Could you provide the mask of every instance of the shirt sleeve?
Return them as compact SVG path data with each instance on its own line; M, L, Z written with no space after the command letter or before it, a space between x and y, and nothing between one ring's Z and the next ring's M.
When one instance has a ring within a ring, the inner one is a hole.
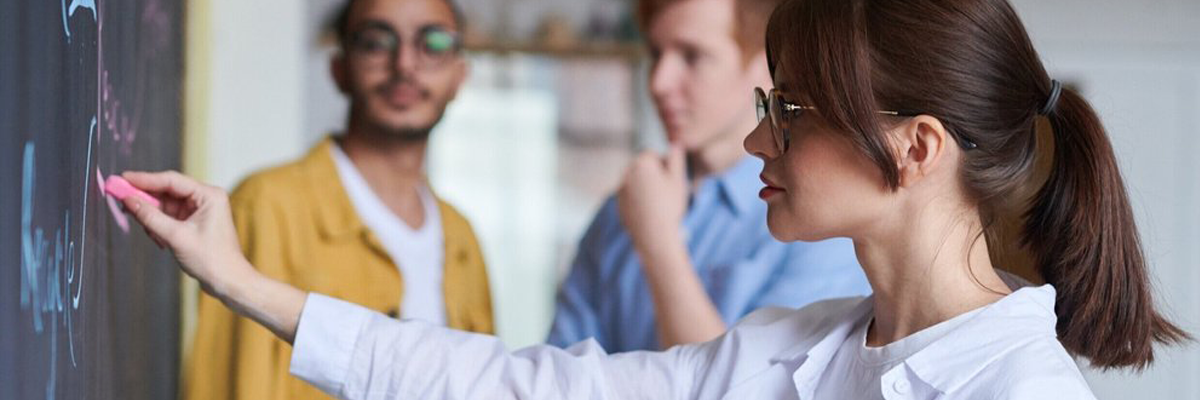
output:
M601 210L581 240L567 277L562 284L558 292L553 320L546 343L560 347L566 347L592 337L603 347L609 347L608 339L603 332L596 307L596 289L599 285L597 276L600 267L598 253L604 250L605 243L602 226L608 218L616 217L611 213L612 207L606 204Z
M582 342L565 350L550 346L533 346L510 354L495 337L447 329L417 321L397 321L353 304L317 294L310 294L302 312L291 362L291 373L328 393L343 399L471 399L475 398L516 399L669 399L690 397L697 375L706 370L711 357L711 345L678 346L667 352L634 352L608 355L593 341Z

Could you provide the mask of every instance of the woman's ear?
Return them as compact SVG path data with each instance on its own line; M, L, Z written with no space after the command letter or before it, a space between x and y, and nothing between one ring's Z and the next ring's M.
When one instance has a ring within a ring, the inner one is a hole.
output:
M949 138L946 129L938 119L924 115L909 118L895 126L891 131L893 145L897 151L897 166L901 187L911 187L918 184L926 177L936 172L944 163L941 162L951 148L947 146Z

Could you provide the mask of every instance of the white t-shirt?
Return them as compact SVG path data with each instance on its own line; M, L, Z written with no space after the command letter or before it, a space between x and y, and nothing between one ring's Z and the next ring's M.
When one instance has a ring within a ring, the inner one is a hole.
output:
M868 329L873 320L873 314L857 324L853 332L843 341L824 372L816 388L814 399L865 400L884 400L882 384L884 374L929 345L946 336L979 313L985 306L954 317L917 332L895 342L879 347L869 347L866 343Z
M346 154L337 146L331 146L333 158L344 187L356 211L365 224L377 237L398 268L403 279L404 287L401 303L400 318L421 320L440 325L446 325L446 320L443 291L444 241L440 212L436 200L424 185L418 188L425 216L424 224L415 230L395 214L380 200Z

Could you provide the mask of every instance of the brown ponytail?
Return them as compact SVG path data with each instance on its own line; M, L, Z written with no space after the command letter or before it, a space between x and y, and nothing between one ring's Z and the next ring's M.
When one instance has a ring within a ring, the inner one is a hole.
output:
M1153 343L1178 343L1191 338L1155 309L1146 263L1125 189L1110 142L1096 114L1082 97L1070 90L1062 90L1054 107L1046 107L1055 89L1019 18L1006 0L787 0L775 10L768 24L766 50L772 74L784 73L795 88L788 94L812 102L832 130L842 133L879 167L891 188L899 186L895 160L875 110L903 110L937 117L957 141L973 143L964 152L961 183L978 208L987 227L1013 203L1025 211L1024 243L1043 279L1057 289L1058 334L1065 348L1102 368L1131 367L1142 369L1154 360ZM1048 178L1028 203L1014 194L1025 193L1041 155L1052 159ZM1039 144L1035 126L1044 113L1053 129L1052 152Z
M1107 368L1129 366L1141 369L1153 361L1153 342L1178 343L1189 337L1186 333L1166 320L1155 310L1144 258L1132 211L1110 142L1098 116L1083 98L1068 89L1063 92L1056 109L1047 115L1052 126L1054 146L1052 166L1047 181L1037 194L1028 213L1025 230L1025 243L1034 253L1038 270L1047 282L1053 284L1058 292L1056 307L1060 340L1070 351L1089 358L1094 365Z

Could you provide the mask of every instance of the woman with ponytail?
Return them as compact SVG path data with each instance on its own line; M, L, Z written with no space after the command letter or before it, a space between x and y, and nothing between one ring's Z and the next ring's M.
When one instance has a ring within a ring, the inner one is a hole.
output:
M744 143L748 152L764 160L762 197L769 207L767 224L776 238L786 241L850 237L875 294L869 297L830 300L799 309L758 310L712 342L674 347L666 351L608 355L591 340L565 350L539 345L510 354L495 338L386 317L320 294L306 293L259 275L238 252L224 193L174 173L129 173L126 179L164 199L161 211L131 196L124 203L160 243L170 247L183 266L209 292L294 345L290 372L341 398L862 399L1091 399L1092 395L1077 366L1078 359L1100 369L1142 369L1153 363L1156 345L1181 343L1191 338L1157 311L1137 230L1114 153L1100 120L1083 98L1048 76L1018 17L1006 0L788 0L775 11L767 28L767 53L775 88L756 91L763 118ZM1012 247L992 231L1019 209L1023 246L1032 256L1041 286L1020 285L993 265L993 249ZM1050 137L1039 141L1037 125L1049 125ZM1046 173L1034 173L1038 165L1050 165Z

